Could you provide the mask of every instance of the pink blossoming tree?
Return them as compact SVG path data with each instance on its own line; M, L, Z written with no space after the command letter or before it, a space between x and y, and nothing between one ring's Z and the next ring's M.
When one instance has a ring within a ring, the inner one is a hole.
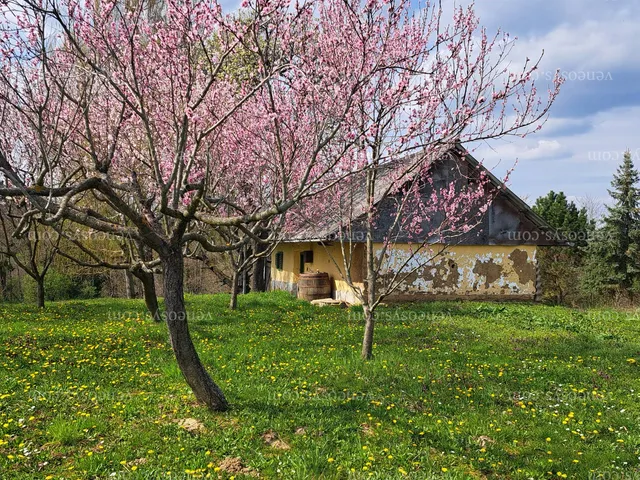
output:
M561 86L561 78L557 74L545 96L539 95L532 75L538 64L527 59L514 71L507 60L514 43L507 34L490 35L481 27L472 7L456 9L452 23L446 25L439 5L429 5L412 15L407 1L370 3L366 7L379 9L375 14L351 19L358 24L358 37L372 51L386 50L394 59L393 68L381 69L369 78L357 99L350 127L361 133L351 151L360 172L297 207L289 227L293 234L301 228L309 238L339 241L340 251L327 249L343 281L347 283L363 307L365 324L362 351L364 360L372 356L375 310L384 299L398 291L410 277L423 270L446 251L448 245L461 241L481 223L487 209L498 192L488 181L488 172L480 165L469 169L465 161L467 153L461 145L513 135L523 137L540 129ZM407 250L395 248L398 244L409 245Z

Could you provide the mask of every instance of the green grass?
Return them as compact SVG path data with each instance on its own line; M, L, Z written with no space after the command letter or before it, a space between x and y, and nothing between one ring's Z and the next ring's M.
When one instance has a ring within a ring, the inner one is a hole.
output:
M111 300L51 303L42 313L29 306L0 304L0 479L49 478L243 478L228 467L231 458L240 458L246 473L276 479L510 478L640 478L640 318L636 313L607 310L582 311L526 304L434 303L388 307L380 313L372 362L359 360L362 325L358 309L316 308L281 293L240 296L237 313L226 310L227 295L188 297L192 333L204 362L233 405L232 411L216 415L196 404L175 365L164 327L145 318L141 301ZM203 429L190 433L178 423L186 418L200 421Z

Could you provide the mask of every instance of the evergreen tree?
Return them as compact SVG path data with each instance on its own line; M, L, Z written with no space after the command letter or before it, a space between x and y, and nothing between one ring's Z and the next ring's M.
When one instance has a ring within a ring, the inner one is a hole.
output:
M605 260L611 267L611 273L609 283L619 286L623 292L631 293L632 288L640 279L639 257L640 249L640 191L637 186L640 176L633 163L630 152L626 151L624 155L623 162L614 176L609 193L614 201L613 206L607 206L608 213L604 219L603 236L606 247L604 253Z
M572 244L574 252L579 253L581 247L586 247L589 234L594 228L593 222L588 219L588 215L585 208L578 209L573 201L569 202L563 192L558 193L551 191L545 196L537 199L532 209L539 215L552 227L557 231L560 236L566 239Z
M575 279L580 275L580 269L584 255L584 248L594 228L593 222L589 220L586 209L578 209L574 202L569 202L563 192L558 193L551 191L546 196L538 198L532 208L539 215L552 227L556 230L556 234L570 243L571 247L544 247L539 250L538 257L542 279L543 298L560 303L570 302L575 303L579 298L578 284Z
M596 301L604 295L619 295L631 299L640 288L640 191L637 186L640 176L632 163L631 154L627 151L622 162L614 176L609 193L614 202L612 206L607 206L607 213L603 220L603 226L597 230L586 251L586 257L581 280L583 291Z
M613 273L612 265L606 261L608 246L603 240L605 235L603 227L595 231L595 234L585 251L585 255L581 275L579 278L580 283L580 287L583 297L591 303L600 303L604 294L614 294L614 285L612 281Z

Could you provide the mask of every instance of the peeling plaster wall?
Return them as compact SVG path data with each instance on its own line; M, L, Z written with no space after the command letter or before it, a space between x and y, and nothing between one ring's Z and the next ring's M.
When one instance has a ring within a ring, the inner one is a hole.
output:
M437 245L410 260L408 245L397 245L386 257L383 267L381 282L388 281L400 268L405 274L417 268L415 272L410 274L393 296L397 299L408 299L409 297L422 296L437 298L453 298L468 297L506 299L534 299L536 292L536 246L475 245L451 246L427 264L428 259L440 251L443 246ZM377 251L380 252L381 245L377 245Z
M389 300L448 299L460 298L534 300L536 292L536 247L527 245L514 246L508 245L474 245L452 246L423 267L424 262L442 249L442 245L433 245L430 252L426 250L420 257L409 260L409 246L400 244L389 252L383 266L382 282L386 281L405 264L404 273L419 267L417 271L411 274ZM351 303L358 303L356 297L342 277L332 258L336 260L342 270L341 250L339 242L327 247L315 243L284 243L275 250L271 265L271 289L286 290L296 295L300 266L300 252L311 249L314 253L314 262L305 266L305 271L329 272L332 285L332 297ZM363 245L357 245L353 255L352 276L358 287L364 289ZM278 271L275 267L275 253L280 251L284 253L283 269ZM383 245L377 243L375 247L378 253Z

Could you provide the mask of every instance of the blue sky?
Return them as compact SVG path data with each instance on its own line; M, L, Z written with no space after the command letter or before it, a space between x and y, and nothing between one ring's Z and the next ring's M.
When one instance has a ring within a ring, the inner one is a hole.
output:
M557 102L552 108L548 122L541 131L524 139L510 138L479 147L475 154L489 167L497 165L498 172L518 159L518 164L511 177L510 188L531 203L550 190L563 191L571 198L580 201L587 196L600 202L608 202L607 188L625 150L630 149L636 166L640 168L640 0L477 0L475 4L482 23L490 32L500 28L519 38L511 57L516 64L526 57L537 58L544 49L540 77L559 68L567 78Z

